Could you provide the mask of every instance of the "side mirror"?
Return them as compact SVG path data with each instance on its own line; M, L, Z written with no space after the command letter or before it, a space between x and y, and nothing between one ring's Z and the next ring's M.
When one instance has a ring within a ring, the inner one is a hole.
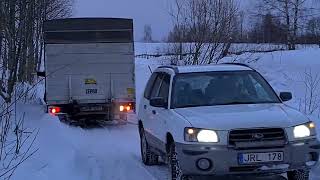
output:
M290 92L281 92L280 95L280 97L283 102L290 101L292 98L292 93Z
M46 77L46 73L44 72L37 72L37 76L40 77Z
M156 107L167 108L168 103L166 103L164 98L161 97L158 97L150 99L150 105L154 107Z

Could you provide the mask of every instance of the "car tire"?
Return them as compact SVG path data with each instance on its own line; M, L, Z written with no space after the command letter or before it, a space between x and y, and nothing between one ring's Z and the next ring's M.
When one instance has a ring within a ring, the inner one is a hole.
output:
M287 173L288 179L289 180L309 180L309 171L305 170L294 170L296 171L291 171Z
M145 136L144 130L142 128L140 131L140 147L141 157L144 164L148 166L155 165L159 164L158 163L159 156L152 152Z
M181 170L178 158L178 155L176 151L175 145L173 142L170 146L168 154L168 160L169 176L169 180L187 180L191 179L187 176L183 175L182 170Z

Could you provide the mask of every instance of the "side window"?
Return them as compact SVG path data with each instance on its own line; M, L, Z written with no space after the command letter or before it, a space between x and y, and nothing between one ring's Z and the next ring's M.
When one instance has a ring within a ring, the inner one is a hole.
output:
M165 74L163 78L163 81L162 81L158 97L161 97L165 99L167 103L168 101L169 94L170 80L170 75L166 74Z
M146 86L144 93L144 97L147 99L151 98L150 97L151 92L152 88L153 85L158 74L159 73L153 73L150 78Z
M250 81L253 86L253 88L255 91L255 93L257 97L261 97L265 99L269 99L270 96L268 94L263 87L256 79L251 76L253 75L249 75L249 77L251 81Z
M151 98L157 97L158 95L162 80L163 76L163 74L158 74L158 76L157 76L152 88L151 92L150 97Z

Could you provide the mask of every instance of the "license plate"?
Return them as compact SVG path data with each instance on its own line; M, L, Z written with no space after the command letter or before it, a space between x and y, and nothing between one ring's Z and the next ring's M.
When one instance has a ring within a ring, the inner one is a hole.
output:
M92 107L83 107L82 106L81 111L102 111L103 109L103 107L101 106L96 106Z
M249 153L239 154L239 164L254 164L261 163L276 162L280 162L284 161L284 153L282 152L269 152L267 153Z
M97 94L98 93L98 89L86 89L86 94Z

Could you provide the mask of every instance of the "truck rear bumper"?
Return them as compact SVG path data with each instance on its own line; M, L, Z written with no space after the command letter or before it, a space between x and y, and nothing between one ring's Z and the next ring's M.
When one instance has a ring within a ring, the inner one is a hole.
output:
M291 143L282 148L245 150L237 150L226 147L228 146L208 145L199 145L175 144L178 152L178 156L181 168L184 174L189 175L233 175L258 174L263 175L276 174L280 174L288 171L300 169L309 169L317 164L319 157L320 145L318 139L313 139L307 142L299 142ZM240 165L238 159L239 153L265 153L267 152L284 152L284 161L279 163L254 164L252 165ZM211 166L206 170L200 170L198 163L202 158L210 161Z
M82 104L74 102L74 103L67 104L53 105L48 105L48 109L54 107L58 107L60 112L53 115L66 114L72 117L93 116L97 116L101 117L104 116L103 119L110 120L127 120L127 114L134 111L134 104L136 103L129 101L131 102L121 102L99 103L82 103ZM120 112L120 106L123 106L124 111ZM127 106L130 106L129 110L125 108L129 107Z
M59 107L60 109L60 113L68 114L69 115L74 116L94 114L98 115L99 114L103 115L104 114L106 115L110 113L111 109L111 105L109 104L74 104L70 103L72 104L64 104L52 105L48 105L48 109L52 108L53 107Z

